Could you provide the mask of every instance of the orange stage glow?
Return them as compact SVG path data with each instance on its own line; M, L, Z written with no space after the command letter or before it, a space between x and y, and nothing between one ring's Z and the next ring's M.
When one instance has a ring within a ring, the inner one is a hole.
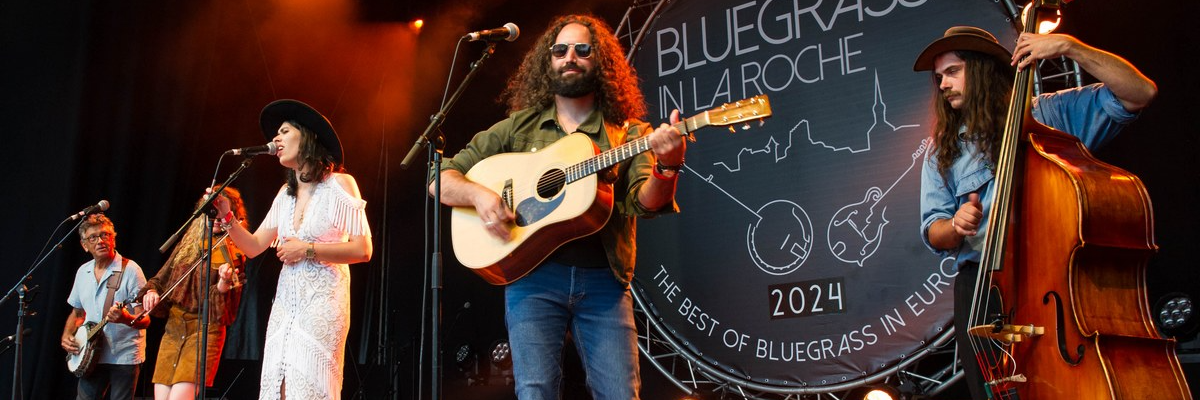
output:
M411 24L411 25L414 29L419 30L423 27L424 23L424 19L415 19Z

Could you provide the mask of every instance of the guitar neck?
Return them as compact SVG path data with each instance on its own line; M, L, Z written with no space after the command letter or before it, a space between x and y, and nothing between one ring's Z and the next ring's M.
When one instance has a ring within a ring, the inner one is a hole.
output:
M649 138L648 134L630 141L576 164L566 168L566 182L570 183L596 173L651 149ZM709 112L705 112L672 125L680 132L682 136L686 136L691 132L710 125Z
M90 338L100 331L106 326L109 321L109 319L106 314L95 326L90 329L88 333L88 337ZM123 302L119 302L114 304L123 310L127 303Z

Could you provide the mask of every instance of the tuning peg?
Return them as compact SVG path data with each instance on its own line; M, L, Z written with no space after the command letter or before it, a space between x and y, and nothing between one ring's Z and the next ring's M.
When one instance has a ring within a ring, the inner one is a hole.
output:
M758 120L758 124L760 127L765 124L765 119L763 118L759 118Z
M748 124L750 123L743 123L742 126L742 130L748 130L752 127Z
M737 133L737 131L733 126L729 126L728 125L727 130L728 128L731 133Z

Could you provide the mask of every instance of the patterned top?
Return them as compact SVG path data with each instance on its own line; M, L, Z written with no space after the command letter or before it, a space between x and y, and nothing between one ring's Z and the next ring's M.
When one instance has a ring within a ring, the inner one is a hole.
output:
M281 385L285 380L288 399L340 399L345 346L350 320L350 277L348 264L336 264L305 259L282 267L267 330L261 379L260 399L278 399ZM347 242L351 236L364 236L369 238L371 234L365 214L365 201L355 197L342 188L335 174L316 184L298 228L293 224L296 208L296 197L287 195L283 189L278 193L260 229L276 229L276 245L286 238L293 238L307 242L324 243Z

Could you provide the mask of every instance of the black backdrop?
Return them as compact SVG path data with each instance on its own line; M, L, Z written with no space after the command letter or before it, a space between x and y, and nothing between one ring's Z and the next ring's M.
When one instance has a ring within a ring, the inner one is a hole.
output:
M9 264L0 271L0 290L7 290L26 271L58 220L100 199L109 199L119 235L117 248L153 274L164 260L156 249L183 220L199 191L211 181L218 155L229 148L262 144L255 122L261 106L277 98L300 98L326 113L341 133L350 172L356 176L367 202L376 251L372 262L353 266L353 316L345 382L347 396L383 397L392 381L380 360L391 360L400 366L394 381L401 397L414 397L425 248L423 173L398 169L398 163L439 103L455 39L464 32L516 22L526 31L521 41L504 44L444 126L451 155L474 133L503 116L503 107L492 102L528 45L556 13L590 10L616 24L625 9L625 2L571 1L562 2L470 1L444 2L419 37L401 23L358 16L358 4L335 1L240 1L191 3L141 1L62 3L0 2L0 90L0 124L11 158L0 205L8 228L0 247ZM1192 227L1200 218L1191 203L1197 196L1200 170L1193 161L1198 129L1189 119L1200 37L1190 26L1198 7L1185 1L1109 2L1086 0L1071 3L1063 30L1129 59L1160 85L1160 98L1135 124L1097 156L1143 177L1154 202L1160 251L1151 264L1151 296L1179 290L1197 296L1198 281L1189 253L1198 237ZM25 394L31 398L65 398L73 394L75 381L63 369L58 343L72 272L85 258L72 235L32 278L40 287L28 325L33 330L24 353ZM447 247L446 292L447 342L470 342L481 348L503 334L499 292L456 265ZM278 263L261 256L251 271L253 283L240 324L244 339L229 356L249 359L226 361L218 381L227 382L245 367L235 398L252 398L257 382L256 350L274 284ZM283 174L277 164L264 156L240 180L254 226L263 217ZM15 303L0 305L0 331L7 335L15 326ZM12 351L0 357L0 390L11 390ZM653 370L644 368L647 392L671 390ZM456 81L481 47L472 43L460 54ZM150 349L156 345L160 321L150 329ZM218 175L223 179L233 166L227 159ZM377 337L385 320L388 335Z

